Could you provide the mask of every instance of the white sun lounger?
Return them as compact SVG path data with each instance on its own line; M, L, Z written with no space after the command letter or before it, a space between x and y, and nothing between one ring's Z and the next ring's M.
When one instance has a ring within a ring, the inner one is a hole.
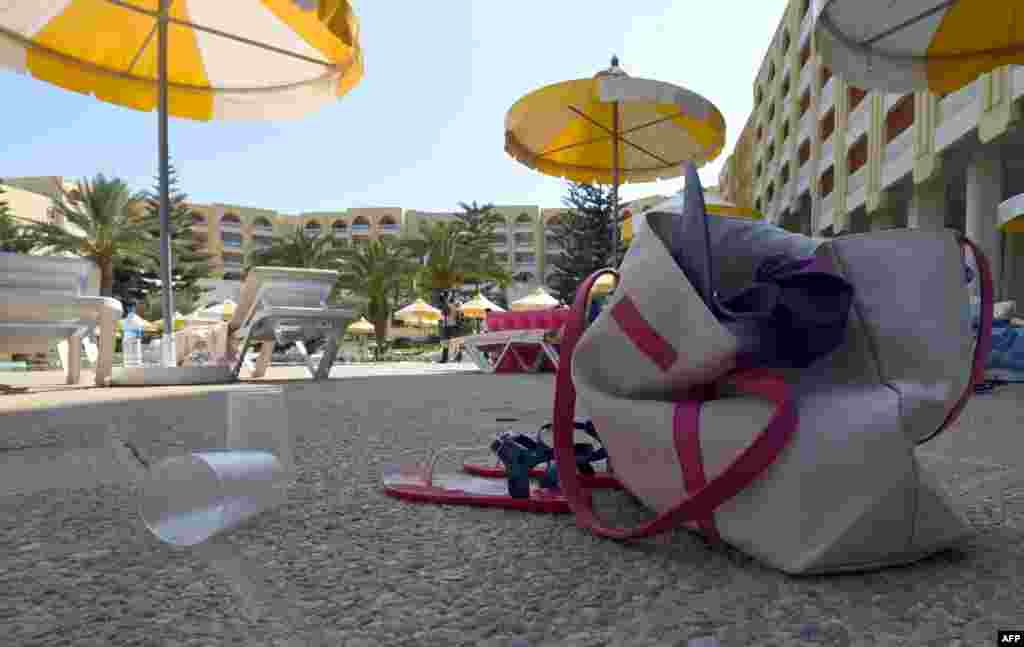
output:
M118 300L99 296L99 271L93 262L84 259L4 253L0 253L0 353L47 353L52 340L61 340L59 349L67 384L79 384L83 342L99 326L98 344L89 343L87 351L95 363L95 384L106 387L111 376L115 325L122 315L122 305Z
M551 331L540 329L527 329L523 330L507 330L484 333L462 338L462 350L483 372L493 373L501 366L506 356L512 356L520 372L538 373L544 365L544 357L548 358L557 371L559 359L558 351L551 339ZM542 352L536 354L532 361L528 361L518 351L521 346L538 346Z
M264 342L251 377L261 378L269 365L275 342L283 343L294 341L304 357L306 366L313 378L318 380L327 378L337 356L340 339L347 324L356 319L354 311L327 305L327 300L338 278L338 273L329 270L271 267L255 267L250 270L241 290L239 300L229 327L235 360L234 373L237 378L248 348L255 343ZM325 335L327 342L319 364L315 364L306 350L305 343L312 338Z

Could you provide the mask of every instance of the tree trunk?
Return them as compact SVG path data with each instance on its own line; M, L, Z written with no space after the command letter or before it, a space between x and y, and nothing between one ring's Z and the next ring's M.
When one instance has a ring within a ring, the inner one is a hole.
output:
M100 295L106 297L113 297L114 267L113 259L98 259L98 263L100 271Z

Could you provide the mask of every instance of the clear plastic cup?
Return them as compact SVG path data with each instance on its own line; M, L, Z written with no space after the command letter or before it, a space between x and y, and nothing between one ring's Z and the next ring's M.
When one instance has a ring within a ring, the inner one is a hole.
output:
M290 474L272 452L258 450L211 450L166 459L151 467L142 487L140 513L148 529L163 542L179 546L194 546L221 532L234 528L246 520L284 501Z

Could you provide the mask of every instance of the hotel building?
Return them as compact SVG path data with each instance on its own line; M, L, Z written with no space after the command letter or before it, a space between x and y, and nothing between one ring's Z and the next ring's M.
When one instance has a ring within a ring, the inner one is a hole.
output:
M812 35L813 21L809 0L790 0L752 86L753 109L719 181L724 197L737 205L754 207L770 221L795 231L828 236L894 227L933 228L951 227L960 230L981 246L992 262L997 299L1014 299L1024 304L1024 233L1012 233L1016 225L999 230L997 208L1001 202L1024 192L1024 129L1020 129L1024 91L1024 67L1008 66L986 74L963 89L940 97L926 92L895 94L855 88L820 62Z

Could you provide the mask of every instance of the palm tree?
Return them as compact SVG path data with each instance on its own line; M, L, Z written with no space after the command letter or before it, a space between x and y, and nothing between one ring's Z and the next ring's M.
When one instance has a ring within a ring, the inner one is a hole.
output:
M27 254L34 248L34 240L25 232L25 226L19 222L6 202L0 199L0 251ZM0 196L5 191L0 185Z
M270 245L262 249L257 249L250 254L249 266L276 266L323 269L336 269L341 250L332 236L328 234L320 234L314 237L308 236L300 225L296 225L287 234L274 236Z
M435 304L440 306L444 317L444 328L446 330L450 297L452 291L467 283L494 281L505 287L512 280L507 271L494 260L493 248L489 241L474 238L462 221L442 222L421 221L419 238L404 240L405 247L417 258L425 259L423 266L418 271L420 283L433 292ZM447 360L447 345L442 348L442 362Z
M25 228L35 241L35 247L50 253L70 253L93 261L99 267L101 295L112 296L115 266L123 262L151 255L154 247L160 244L152 235L149 224L141 213L143 198L140 194L132 192L122 180L98 174L92 181L84 179L77 183L77 190L68 192L58 184L52 207L55 218L53 222L29 222Z
M343 248L340 254L340 275L338 283L339 289L362 298L365 302L365 316L374 326L377 344L376 351L378 357L386 342L389 321L396 306L396 300L415 268L415 261L411 258L405 245L393 243L386 239L382 239Z

